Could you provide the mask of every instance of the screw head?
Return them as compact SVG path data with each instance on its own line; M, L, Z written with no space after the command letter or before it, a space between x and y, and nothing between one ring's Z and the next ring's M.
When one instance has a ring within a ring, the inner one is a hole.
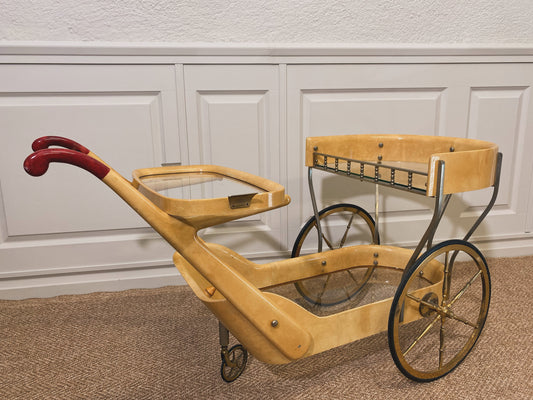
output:
M271 322L271 326L273 327L277 327L279 324L280 323L276 320L272 320Z

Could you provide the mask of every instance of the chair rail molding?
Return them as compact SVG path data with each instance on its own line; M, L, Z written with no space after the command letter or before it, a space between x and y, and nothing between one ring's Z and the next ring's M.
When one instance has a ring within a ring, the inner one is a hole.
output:
M70 58L69 62L78 63L117 62L143 63L150 59L150 63L210 62L216 63L225 60L238 63L257 62L273 63L312 62L337 63L367 62L374 57L378 57L383 62L452 62L524 62L533 60L533 44L516 43L496 44L473 43L469 44L445 43L423 44L414 43L398 44L377 43L373 44L353 44L323 43L317 44L277 43L190 43L98 42L46 42L4 41L0 44L0 62L11 62L14 58L23 63L51 62L60 60L64 57ZM433 57L429 61L426 57Z

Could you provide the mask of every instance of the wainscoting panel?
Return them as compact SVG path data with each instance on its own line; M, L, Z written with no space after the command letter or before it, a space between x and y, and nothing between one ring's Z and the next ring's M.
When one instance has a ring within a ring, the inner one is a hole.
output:
M45 175L38 178L27 175L22 168L23 159L32 152L30 143L39 136L54 135L69 137L81 143L97 154L128 179L135 168L157 166L171 157L179 160L174 69L167 66L132 67L112 66L0 66L0 118L2 129L0 137L0 175L2 203L3 207L0 280L55 275L65 277L72 274L93 273L106 265L108 270L132 267L163 259L168 266L172 251L169 246L156 236L144 221L104 184L83 170L69 165L53 163ZM160 249L165 249L166 257L162 257Z

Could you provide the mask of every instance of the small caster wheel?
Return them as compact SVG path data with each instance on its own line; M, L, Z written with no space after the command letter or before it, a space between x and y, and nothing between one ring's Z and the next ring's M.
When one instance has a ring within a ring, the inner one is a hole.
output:
M231 382L237 379L241 375L245 368L247 363L248 354L246 349L242 345L238 344L227 350L227 348L223 348L221 352L222 363L221 366L221 375L223 380L227 382Z

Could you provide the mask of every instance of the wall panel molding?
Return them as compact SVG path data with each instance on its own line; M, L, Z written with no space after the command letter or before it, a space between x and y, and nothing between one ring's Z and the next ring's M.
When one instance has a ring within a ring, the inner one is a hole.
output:
M337 43L325 44L239 43L172 43L114 42L61 42L5 41L0 44L0 54L18 56L22 55L93 56L246 56L266 56L270 57L287 56L317 56L321 57L342 56L436 56L502 56L506 57L517 56L533 56L533 44L503 44L471 43L443 44L434 43L428 44L419 43L389 44L345 44Z

